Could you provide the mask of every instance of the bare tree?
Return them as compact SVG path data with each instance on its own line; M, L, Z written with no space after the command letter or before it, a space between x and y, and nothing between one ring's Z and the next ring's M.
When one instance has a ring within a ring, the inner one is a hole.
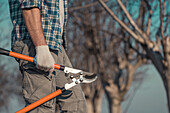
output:
M121 102L124 101L124 96L128 91L132 83L135 72L142 63L146 63L145 57L140 52L136 52L137 49L141 48L140 44L136 44L134 48L131 43L130 37L119 27L114 23L110 17L106 18L107 14L105 12L96 2L86 1L75 1L70 4L68 31L69 47L69 53L74 66L78 68L81 68L88 71L95 72L101 74L98 80L95 84L89 85L82 85L87 101L88 109L88 113L101 113L101 108L102 98L105 91L109 104L109 109L110 113L121 113ZM122 15L122 21L124 22L126 21ZM115 9L119 12L120 12L120 9ZM117 7L117 4L112 5Z
M138 1L140 4L139 16L136 20L134 17L127 8L121 0L117 0L117 2L125 15L126 15L126 18L130 24L130 26L127 26L126 23L119 19L117 15L112 11L111 7L105 4L102 0L98 0L99 2L102 6L115 21L119 23L119 24L126 32L130 34L131 38L135 39L137 43L141 45L143 50L146 51L142 55L146 56L147 59L152 61L153 65L155 66L159 73L163 81L166 90L168 103L168 108L170 112L170 109L170 82L170 53L169 55L170 49L169 51L170 41L169 36L167 35L169 32L168 24L169 14L168 8L169 1L163 0L164 1L159 0L159 2L157 1L148 1L146 0ZM156 20L158 22L160 22L159 29L157 29L157 33L156 34L152 34L153 30L150 28L154 26L154 25L152 21L155 21L151 17L153 17L153 13L157 13L159 10L159 16L160 18ZM140 52L139 48L136 52ZM135 1L131 0L132 1L135 3Z

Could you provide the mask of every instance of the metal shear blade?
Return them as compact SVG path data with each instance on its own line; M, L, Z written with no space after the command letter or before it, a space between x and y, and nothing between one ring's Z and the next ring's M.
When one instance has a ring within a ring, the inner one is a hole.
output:
M83 72L83 82L81 83L90 83L96 80L97 78L97 74L87 72Z

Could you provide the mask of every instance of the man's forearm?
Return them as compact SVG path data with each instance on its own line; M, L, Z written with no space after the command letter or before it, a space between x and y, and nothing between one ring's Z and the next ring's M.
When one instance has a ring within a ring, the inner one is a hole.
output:
M37 8L32 8L30 9L23 9L22 11L24 18L25 23L28 31L35 46L47 45L44 37L42 25L41 21L40 10Z

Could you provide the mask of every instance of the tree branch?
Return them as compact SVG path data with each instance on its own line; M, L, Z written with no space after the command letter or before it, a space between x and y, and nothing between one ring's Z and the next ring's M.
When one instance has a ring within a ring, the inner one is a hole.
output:
M110 8L108 8L108 7L102 0L98 0L99 2L102 6L109 14L110 16L111 14L111 17L121 25L133 38L140 43L143 44L145 43L143 39L135 34L132 30L128 28L128 26L124 23L114 14Z
M147 31L146 32L147 36L150 36L150 33L151 21L152 14L153 12L150 5L147 0L144 0L144 1L146 4L149 11L149 15L147 25Z
M121 96L124 96L127 92L129 89L131 85L133 80L134 74L136 70L142 63L142 58L139 57L137 62L133 67L133 65L129 63L127 64L128 70L128 75L127 84L124 86L126 86L121 92Z
M88 8L93 6L98 5L98 2L94 2L89 4L88 4L84 6L80 6L72 7L69 8L69 12L70 12L81 9ZM108 2L108 0L104 0L104 2Z
M160 0L159 0L160 4L160 27L161 33L161 37L164 38L164 34L163 25L163 21L165 10L165 0L164 0L164 4L163 5L164 5L163 10L162 12L162 1Z
M142 31L136 24L127 10L121 1L122 0L117 0L117 1L122 9L126 15L128 19L131 24L140 35L146 40L149 38L147 37L146 37L144 32L142 32Z

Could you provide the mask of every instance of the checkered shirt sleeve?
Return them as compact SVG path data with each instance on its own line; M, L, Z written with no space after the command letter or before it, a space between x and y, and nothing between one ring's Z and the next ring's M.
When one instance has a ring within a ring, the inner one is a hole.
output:
M22 13L22 9L27 8L31 8L36 7L40 9L41 19L44 36L49 48L56 50L61 50L61 48L62 44L65 48L66 46L66 31L67 13L67 0L63 0L64 6L64 19L63 34L61 34L61 30L59 16L60 18L59 7L59 0L9 0L10 13L12 22L13 23L12 38L12 46L18 41L25 39L30 39L30 37L25 25Z
M38 7L39 9L40 5L40 0L22 0L21 7L22 8L29 8Z

